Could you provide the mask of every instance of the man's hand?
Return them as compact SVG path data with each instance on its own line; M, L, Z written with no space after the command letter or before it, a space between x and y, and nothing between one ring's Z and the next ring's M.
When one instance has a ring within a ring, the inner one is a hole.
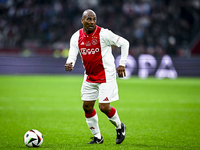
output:
M121 78L126 77L125 68L124 66L118 66L116 70L117 74L118 72L118 77Z
M70 63L66 63L65 66L65 71L72 71L73 69L73 67L72 62Z

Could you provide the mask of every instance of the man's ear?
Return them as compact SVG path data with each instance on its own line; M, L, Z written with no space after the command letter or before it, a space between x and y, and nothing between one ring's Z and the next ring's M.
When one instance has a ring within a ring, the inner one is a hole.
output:
M83 24L83 19L81 19L81 23Z

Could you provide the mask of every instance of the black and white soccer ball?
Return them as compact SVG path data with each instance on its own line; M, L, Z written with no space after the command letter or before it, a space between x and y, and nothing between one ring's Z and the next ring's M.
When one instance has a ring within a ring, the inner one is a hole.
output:
M38 147L42 145L43 141L43 137L42 134L37 130L33 129L28 131L27 131L24 136L24 142L27 147Z

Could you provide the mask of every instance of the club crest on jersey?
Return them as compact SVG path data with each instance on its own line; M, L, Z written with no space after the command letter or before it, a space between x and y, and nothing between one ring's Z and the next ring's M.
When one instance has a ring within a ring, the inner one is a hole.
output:
M96 39L94 39L91 41L93 45L96 45L98 42L98 40Z

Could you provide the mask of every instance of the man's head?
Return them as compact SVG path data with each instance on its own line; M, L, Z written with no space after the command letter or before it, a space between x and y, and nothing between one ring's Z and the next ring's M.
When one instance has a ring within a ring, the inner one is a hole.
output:
M88 9L84 11L82 15L81 21L83 25L84 29L84 31L86 34L90 34L91 33L95 30L96 26L96 22L97 18L95 12L90 9Z

